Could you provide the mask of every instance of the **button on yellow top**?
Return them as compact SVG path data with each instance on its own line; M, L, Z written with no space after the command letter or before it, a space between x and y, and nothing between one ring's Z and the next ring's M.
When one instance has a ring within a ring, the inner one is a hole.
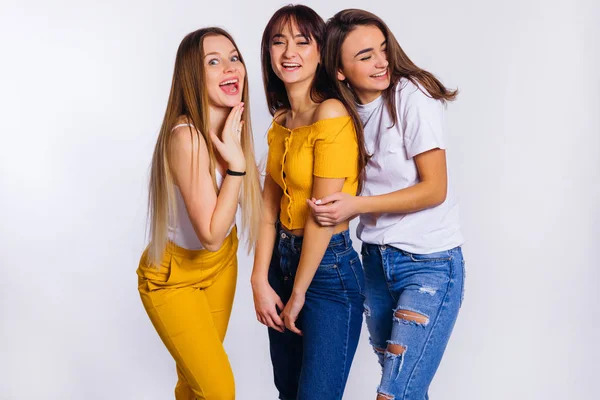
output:
M291 230L304 228L309 209L306 200L312 197L313 176L325 178L346 178L342 191L355 196L358 185L358 147L355 129L351 117L344 116L317 121L310 125L299 127L291 130L274 121L268 133L268 141L269 147L266 171L283 190L283 194L280 205L280 220L286 229Z

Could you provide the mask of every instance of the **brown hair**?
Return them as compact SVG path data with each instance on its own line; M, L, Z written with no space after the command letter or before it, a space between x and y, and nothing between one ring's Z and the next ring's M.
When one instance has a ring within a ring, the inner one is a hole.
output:
M170 92L165 114L153 154L149 187L149 202L150 240L148 256L151 263L158 265L168 241L168 226L175 223L177 214L173 178L169 167L170 141L172 129L182 116L197 129L190 128L190 135L202 135L196 139L205 141L208 148L210 171L215 189L218 191L215 174L215 148L209 136L210 123L209 118L208 94L205 85L205 74L203 58L203 42L205 37L221 35L230 40L238 52L240 60L244 64L242 56L232 37L221 28L209 27L192 32L185 36L178 48ZM243 181L241 198L242 216L242 230L246 232L249 250L256 241L260 216L260 206L261 198L259 176L254 156L254 148L250 117L248 79L246 74L243 85L243 99L245 109L242 118L244 122L241 138L241 143L246 161L247 173ZM198 160L196 146L194 159Z
M328 74L332 76L337 76L337 71L342 68L341 48L348 34L358 26L374 26L380 29L387 42L387 59L389 63L390 86L382 93L394 125L397 121L396 108L394 92L396 85L402 77L406 78L416 85L420 90L425 89L427 96L443 102L455 100L458 91L448 89L431 73L416 66L405 53L388 27L382 19L371 13L360 9L347 9L339 12L327 21L326 28L326 42L323 60ZM345 97L353 98L355 102L359 102L350 86L338 84L338 89Z
M276 11L269 21L263 33L261 44L262 73L264 86L269 111L273 116L279 110L291 108L284 84L276 75L271 66L270 46L273 35L281 31L284 26L295 23L300 33L310 41L314 40L320 50L321 60L317 68L311 89L311 98L314 102L319 103L331 97L341 101L352 118L356 133L359 151L358 168L359 173L358 180L358 192L362 191L362 185L364 177L364 169L368 160L367 152L365 147L362 123L354 105L354 99L339 90L339 83L336 78L336 74L332 74L323 66L325 54L325 22L315 11L305 5L287 5Z

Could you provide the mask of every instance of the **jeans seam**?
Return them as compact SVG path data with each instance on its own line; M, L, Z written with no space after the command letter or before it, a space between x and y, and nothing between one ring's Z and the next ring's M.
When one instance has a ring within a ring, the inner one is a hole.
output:
M346 375L345 373L347 365L348 359L348 345L350 333L351 320L352 314L352 303L348 301L348 306L347 311L348 309L347 317L346 321L347 321L346 333L344 343L344 361L342 364L342 377ZM341 393L344 388L343 379L341 379L336 394L337 394L336 399L341 399Z
M454 265L450 260L450 279L447 285L445 291L444 296L435 316L435 320L432 325L427 338L425 344L421 353L411 372L410 376L408 377L406 387L402 395L403 398L407 396L407 393L410 387L411 382L418 368L430 343L431 339L438 322L443 309L447 307L446 301L448 297L448 294L451 288L454 284L453 280L454 278Z

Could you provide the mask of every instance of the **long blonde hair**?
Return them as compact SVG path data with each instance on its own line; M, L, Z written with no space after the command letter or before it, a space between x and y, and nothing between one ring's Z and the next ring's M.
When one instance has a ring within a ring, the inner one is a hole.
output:
M209 155L210 172L215 189L218 193L215 172L216 159L214 146L209 136L210 123L209 119L208 96L204 81L205 77L203 58L203 39L208 36L222 35L230 40L238 52L240 61L245 64L233 38L221 28L209 27L192 32L185 36L180 45L177 52L171 88L165 114L153 154L149 186L148 208L150 227L150 241L148 249L149 262L154 265L159 265L164 251L168 243L168 227L176 222L177 209L175 197L175 184L169 167L170 141L172 129L182 115L197 129L190 129L190 135L198 135L198 130L206 143ZM244 79L242 100L246 106L242 117L244 123L241 135L241 143L246 160L246 175L243 179L241 198L242 218L242 230L245 234L248 251L252 249L257 240L261 206L261 195L259 175L255 159L253 137L251 126L248 80L247 74ZM198 161L198 153L195 158Z

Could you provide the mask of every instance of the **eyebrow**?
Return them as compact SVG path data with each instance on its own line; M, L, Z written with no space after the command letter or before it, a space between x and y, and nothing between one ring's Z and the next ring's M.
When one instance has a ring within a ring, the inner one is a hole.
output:
M301 34L298 34L293 37L295 38L304 38L309 39L309 37L305 35ZM276 34L274 35L273 35L272 39L279 38L284 38L286 37L282 34Z
M208 53L204 56L205 58L211 55L220 55L220 53L218 52L210 52L212 53ZM232 49L234 50L231 50L229 54L231 54L239 51L235 50L237 49Z
M367 48L358 52L354 57L356 57L360 55L374 50L373 48ZM385 40L381 43L380 47L385 45L386 43L387 45L387 40Z

